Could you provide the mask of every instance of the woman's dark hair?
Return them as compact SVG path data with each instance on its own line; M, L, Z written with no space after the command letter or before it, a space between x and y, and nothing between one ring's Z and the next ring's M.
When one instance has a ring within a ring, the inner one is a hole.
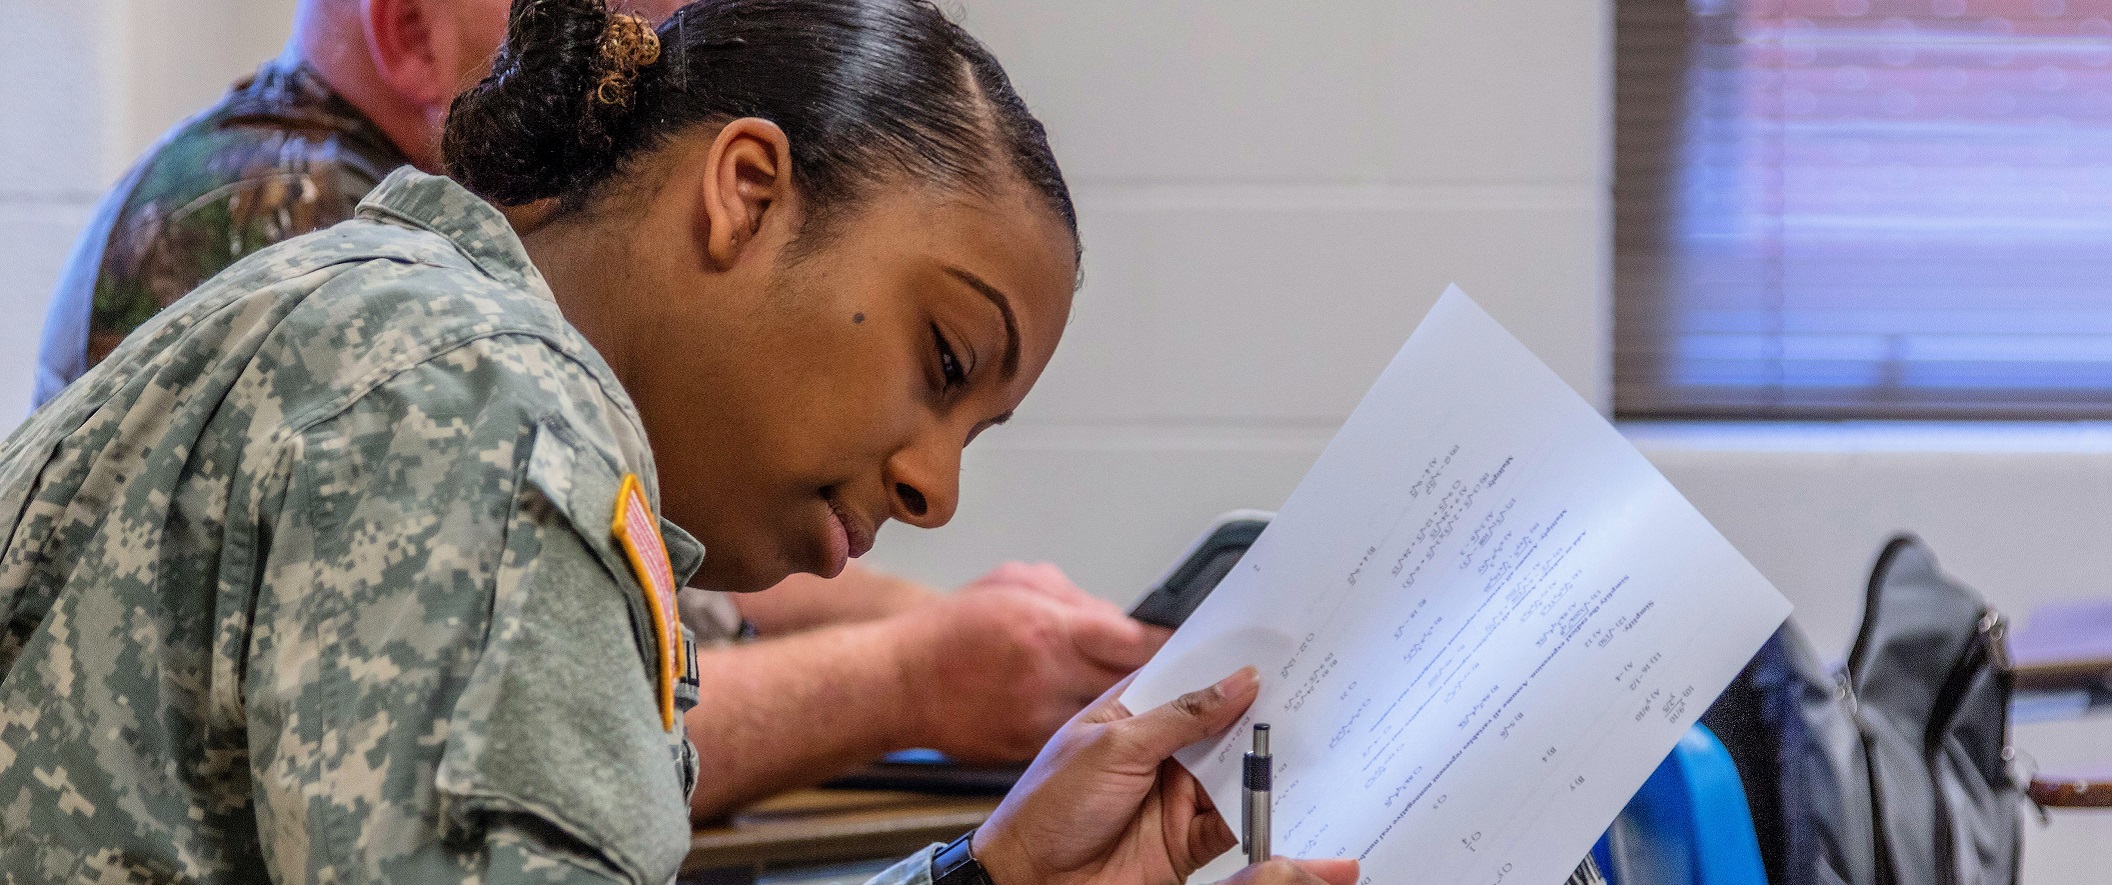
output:
M508 36L490 76L455 101L443 135L443 159L450 175L473 192L505 207L556 197L562 209L579 207L624 171L626 164L692 127L752 116L773 121L790 139L793 180L808 207L808 229L868 196L872 186L898 178L985 191L1007 173L1015 173L1047 201L1076 237L1076 219L1069 193L1040 123L1031 115L991 53L927 0L700 0L681 9L652 33L633 16L611 13L603 0L513 0Z

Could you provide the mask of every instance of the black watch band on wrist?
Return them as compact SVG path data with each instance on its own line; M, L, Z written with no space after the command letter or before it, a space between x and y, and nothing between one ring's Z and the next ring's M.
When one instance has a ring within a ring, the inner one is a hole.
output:
M934 854L931 864L931 877L934 885L994 885L983 865L973 856L972 845L975 830L971 830L941 848Z

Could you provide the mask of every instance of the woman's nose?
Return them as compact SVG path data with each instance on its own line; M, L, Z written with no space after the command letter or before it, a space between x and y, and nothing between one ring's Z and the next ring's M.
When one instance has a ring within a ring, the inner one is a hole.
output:
M899 451L888 461L888 479L894 519L920 528L936 528L950 521L958 506L961 449L958 439L931 431L916 443Z

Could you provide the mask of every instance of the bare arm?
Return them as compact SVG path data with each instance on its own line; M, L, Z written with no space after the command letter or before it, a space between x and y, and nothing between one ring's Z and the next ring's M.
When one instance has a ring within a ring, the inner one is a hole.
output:
M762 636L785 636L826 626L864 622L897 614L938 598L940 594L922 584L875 570L852 561L836 579L825 579L809 574L795 574L768 590L737 595L733 603Z
M821 783L898 748L929 747L968 761L1009 761L1030 759L1055 730L1102 691L1149 658L1166 634L1129 619L1118 608L1080 592L1051 567L1009 565L953 594L879 620L814 629L787 637L699 652L703 699L687 718L687 730L701 757L699 784L691 802L694 816L708 818L785 789Z
M816 784L856 768L902 745L909 728L903 696L906 683L890 624L883 622L824 628L785 638L698 651L698 661L703 698L686 718L686 729L700 756L699 781L690 801L693 818L710 820L743 805L789 789Z

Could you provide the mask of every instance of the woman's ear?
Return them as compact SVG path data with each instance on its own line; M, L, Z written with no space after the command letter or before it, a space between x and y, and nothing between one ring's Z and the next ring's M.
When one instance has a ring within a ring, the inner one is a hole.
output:
M789 139L777 124L760 118L739 118L721 128L708 151L697 224L706 254L719 269L731 268L744 251L754 249L757 238L773 228L769 223L783 217L789 210L792 185Z

